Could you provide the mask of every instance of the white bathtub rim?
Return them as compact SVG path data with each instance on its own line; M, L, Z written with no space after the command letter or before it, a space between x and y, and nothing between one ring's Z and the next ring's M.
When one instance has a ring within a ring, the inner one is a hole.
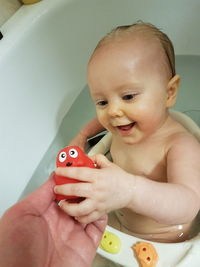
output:
M1 39L0 42L0 60L16 43L26 31L30 31L30 27L32 27L34 23L38 23L41 17L42 18L46 16L42 16L46 13L50 13L52 9L53 11L58 8L67 4L74 3L77 1L75 0L43 0L35 4L29 5L22 5L0 28L0 30L3 35L2 41ZM194 52L182 53L177 52L176 55L186 55L199 56L200 54Z
M23 5L15 12L11 18L6 21L0 28L1 33L3 34L3 38L0 41L0 59L5 56L12 47L15 46L17 41L21 39L24 34L32 29L30 28L34 26L34 23L39 23L40 19L41 18L45 17L45 13L50 13L52 9L54 13L55 9L59 9L61 5L66 5L66 4L71 2L74 0L42 0L42 1L32 5Z

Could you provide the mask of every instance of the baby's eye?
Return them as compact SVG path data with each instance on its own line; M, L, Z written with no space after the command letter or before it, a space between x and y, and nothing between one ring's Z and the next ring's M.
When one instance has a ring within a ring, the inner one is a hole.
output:
M131 100L132 99L137 95L133 94L129 94L125 95L121 98L124 100Z
M95 104L101 106L105 106L108 102L104 100L100 101L99 101Z

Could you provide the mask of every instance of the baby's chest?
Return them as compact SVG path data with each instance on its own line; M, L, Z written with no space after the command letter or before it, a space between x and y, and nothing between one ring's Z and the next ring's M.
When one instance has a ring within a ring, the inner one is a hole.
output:
M167 177L166 170L166 161L164 153L160 151L155 151L155 150L150 152L147 150L142 151L142 153L134 151L130 153L127 150L126 153L121 150L119 153L112 155L113 161L115 163L122 168L128 172L133 174L147 177L150 179L158 181L166 181Z

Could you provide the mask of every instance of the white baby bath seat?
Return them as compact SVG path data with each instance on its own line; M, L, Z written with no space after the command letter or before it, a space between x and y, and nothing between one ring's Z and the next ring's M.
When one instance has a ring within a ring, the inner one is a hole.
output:
M134 237L121 232L107 225L106 231L113 233L117 235L121 241L121 248L119 253L114 254L107 252L99 247L97 251L100 255L114 262L126 267L135 267L140 266L134 254L132 247L139 242L144 241L152 244L157 252L158 257L158 261L156 267L200 267L200 251L199 253L200 245L200 234L193 239L180 243L160 243L147 241L140 239Z
M143 265L145 266L168 267L200 267L200 233L194 238L190 240L184 242L178 243L160 243L143 240L129 235L119 231L113 228L114 227L107 226L106 231L111 235L111 239L109 243L112 246L116 242L120 243L120 247L117 252L113 253L107 251L100 246L97 251L100 255L110 260L123 266L130 267L136 267L140 265L135 255L133 248L138 242L144 242L152 244L158 256L158 260L156 265ZM175 118L178 121L195 136L200 142L200 129L196 123L191 119L187 116L179 112L175 111L170 111L171 116ZM100 153L106 155L109 151L112 135L108 133L92 148L88 154L91 156ZM115 238L115 234L118 241L114 240ZM112 241L112 234L113 234L114 238Z

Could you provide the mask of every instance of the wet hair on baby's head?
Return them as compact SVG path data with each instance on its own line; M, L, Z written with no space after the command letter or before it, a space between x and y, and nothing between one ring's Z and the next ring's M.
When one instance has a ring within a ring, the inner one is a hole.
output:
M169 68L171 78L176 75L175 64L175 56L173 44L167 35L151 23L146 23L142 21L139 21L135 23L130 25L125 25L119 26L115 28L104 37L100 40L95 49L93 53L101 47L111 42L121 40L125 38L126 37L132 37L139 36L139 35L144 39L146 38L157 41L161 46L163 50L166 60L166 62Z

